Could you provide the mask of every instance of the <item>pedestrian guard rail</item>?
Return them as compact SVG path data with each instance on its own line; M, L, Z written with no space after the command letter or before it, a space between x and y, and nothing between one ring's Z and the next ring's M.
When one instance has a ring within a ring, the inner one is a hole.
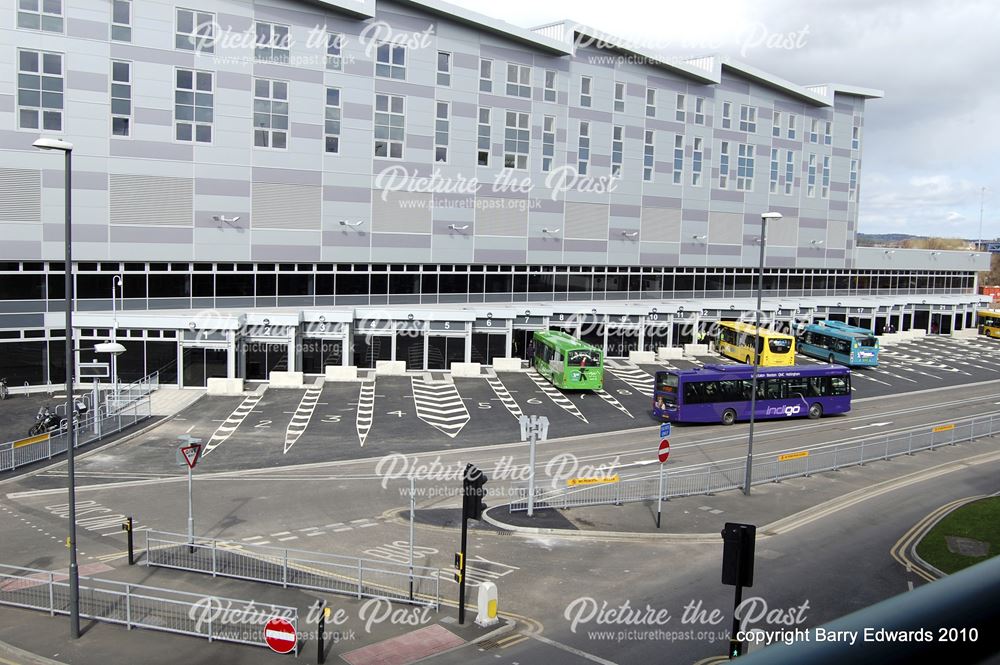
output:
M126 626L194 636L214 641L234 642L265 647L264 625L274 616L284 617L298 630L298 608L245 600L220 597L83 576L79 576L79 614L82 618ZM0 564L0 604L48 612L51 616L71 614L70 585L66 573Z
M1000 432L1000 413L944 422L858 440L805 447L797 450L754 455L750 484L756 485L893 458L899 456L994 435ZM618 482L554 488L536 485L533 508L567 508L592 505L613 504L675 498L743 488L745 484L746 457L666 470L662 475L658 472L647 472L630 476L619 475ZM509 513L526 511L528 506L528 489L526 485L512 487L512 500L508 503Z
M254 581L352 596L356 598L379 598L438 609L440 605L440 583L437 569L346 556L199 537L191 539L188 535L151 530L146 530L145 564L149 565Z
M95 409L89 407L92 400L88 400L88 410L83 416L75 418L74 435L76 448L119 432L151 416L150 394L158 387L158 375L154 373L122 388L117 398L112 395ZM54 431L0 444L0 472L11 471L23 466L52 458L67 451L69 438L65 429L61 428ZM62 409L59 413L65 413L65 404Z

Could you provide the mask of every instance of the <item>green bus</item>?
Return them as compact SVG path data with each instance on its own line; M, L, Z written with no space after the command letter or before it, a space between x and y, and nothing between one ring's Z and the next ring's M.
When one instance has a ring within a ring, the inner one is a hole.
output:
M558 388L577 390L601 390L603 386L603 366L601 350L561 331L537 331L532 335L535 349L532 364L540 374Z

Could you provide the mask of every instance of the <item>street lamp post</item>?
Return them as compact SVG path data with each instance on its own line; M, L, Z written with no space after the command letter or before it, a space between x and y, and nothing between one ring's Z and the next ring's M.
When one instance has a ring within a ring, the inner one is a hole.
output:
M744 495L749 496L751 491L753 444L758 372L760 362L759 358L761 350L761 333L760 335L764 267L766 236L766 224L769 219L777 221L782 218L781 213L773 212L765 212L761 216L760 252L756 303L754 349L751 391L751 403L747 455L744 488Z
M118 325L117 320L117 303L116 292L120 289L122 297L122 307L124 310L124 300L123 275L119 274L114 276L112 282L112 298L113 320L113 327L111 331L111 343L117 344L116 334ZM113 386L112 399L114 400L116 411L118 404L118 386L117 363L117 357L119 354L112 352L111 365Z
M75 488L75 442L76 430L74 421L75 407L73 398L75 361L72 319L73 303L72 241L71 224L71 169L73 144L59 139L42 137L33 142L33 147L45 151L63 151L65 158L65 262L64 266L65 282L65 367L66 389L66 416L69 528L68 542L70 550L69 576L71 637L76 640L80 634L79 599L79 576L77 558Z

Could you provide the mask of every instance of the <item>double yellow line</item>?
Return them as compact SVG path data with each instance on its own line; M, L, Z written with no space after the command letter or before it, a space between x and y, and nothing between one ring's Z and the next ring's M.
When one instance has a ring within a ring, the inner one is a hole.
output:
M986 497L988 495L978 495L955 500L938 508L927 515L910 528L890 549L890 555L899 563L926 581L933 582L938 578L937 574L923 565L915 556L911 557L917 544L944 516L963 505Z

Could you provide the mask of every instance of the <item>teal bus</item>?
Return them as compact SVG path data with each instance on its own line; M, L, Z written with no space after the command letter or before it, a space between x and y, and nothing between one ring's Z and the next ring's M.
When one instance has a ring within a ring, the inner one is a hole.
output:
M798 349L800 353L829 362L851 367L878 366L879 341L870 330L835 321L820 321L801 327L798 331Z
M532 365L542 376L558 388L566 390L601 390L603 386L603 359L601 350L564 332L563 331L535 331L533 335L534 351Z

